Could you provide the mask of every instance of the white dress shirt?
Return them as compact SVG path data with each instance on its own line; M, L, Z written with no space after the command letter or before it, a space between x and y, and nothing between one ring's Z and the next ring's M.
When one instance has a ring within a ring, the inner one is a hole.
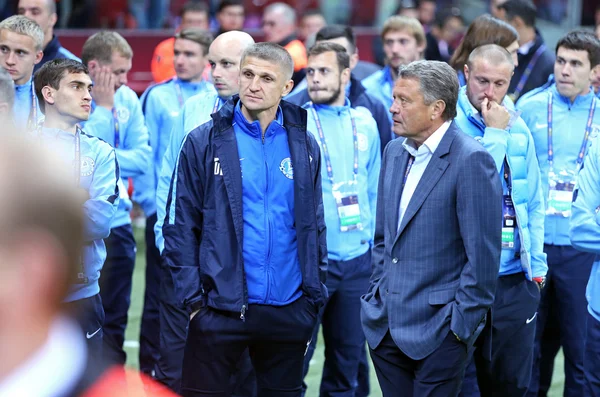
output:
M399 210L398 229L399 229L405 212L422 176L426 169L434 153L450 125L451 121L446 121L421 145L417 148L415 142L409 138L402 143L404 147L414 159L412 166L408 175L406 181L401 197Z
M71 320L64 318L59 318L52 325L45 344L27 360L9 374L4 379L0 379L0 396L39 397L48 397L64 395L75 387L82 375L86 365L87 348L79 327Z

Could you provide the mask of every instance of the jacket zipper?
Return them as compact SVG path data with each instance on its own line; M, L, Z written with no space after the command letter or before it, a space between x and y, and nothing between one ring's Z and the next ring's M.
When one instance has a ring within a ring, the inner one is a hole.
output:
M263 157L266 171L265 188L265 215L267 223L267 250L265 262L266 289L265 298L265 304L268 299L270 291L270 274L269 270L270 260L272 241L271 224L271 220L269 214L269 169L265 147L265 142L263 138L263 143L262 147L263 153Z
M521 223L517 209L515 203L513 195L513 190L511 190L511 200L515 209L515 216L517 220L517 229L519 233L520 247L520 252L519 252L521 260L523 260L523 255L521 255L521 250L525 247L523 238L523 234L521 228ZM506 160L511 170L510 177L510 182L513 186L513 174L512 170L513 170L512 166L510 163L508 154L507 152ZM533 275L531 264L526 255L524 259L529 267L529 272Z

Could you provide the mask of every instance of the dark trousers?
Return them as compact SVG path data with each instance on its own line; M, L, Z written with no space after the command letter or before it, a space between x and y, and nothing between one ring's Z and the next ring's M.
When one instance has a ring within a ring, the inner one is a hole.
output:
M92 359L97 360L98 362L102 361L103 345L103 327L105 314L102 305L101 295L97 294L94 296L70 302L64 303L64 308L77 322L85 334L88 352L88 356Z
M292 303L284 306L251 305L247 311L245 321L240 320L240 314L221 311L206 307L200 310L190 322L183 363L182 396L199 396L223 397L232 395L230 380L235 371L244 352L248 350L256 373L257 385L257 395L261 397L296 397L302 394L302 372L304 355L317 319L317 308L304 296Z
M133 272L135 264L136 246L131 225L129 224L112 229L110 235L105 241L107 252L107 258L99 279L101 297L105 313L104 336L104 356L107 362L117 364L126 364L126 354L123 349L128 312L130 305Z
M182 370L189 320L189 314L179 306L175 297L173 283L169 270L163 267L160 261L159 310L159 325L160 329L159 336L159 350L155 368L155 379L168 387L176 393L181 393ZM229 382L233 391L232 397L256 397L256 377L247 348L238 363L236 369Z
M144 296L144 302L140 330L140 339L139 362L141 372L152 375L159 356L160 332L159 309L159 298L161 271L160 266L160 253L155 244L154 226L158 216L155 214L146 219L145 239L146 247L145 291Z
M561 346L563 347L565 372L564 397L578 397L583 395L584 381L584 342L586 322L588 314L585 293L595 255L578 251L570 246L564 246L544 245L549 268L546 285L542 293L538 312L534 361L531 381L529 386L528 397L546 396L550 386L555 357Z
M346 261L338 261L329 259L326 285L329 295L329 299L321 311L319 320L313 332L312 341L308 348L304 363L304 377L308 373L309 365L315 350L319 328L319 323L322 323L325 346L325 359L320 388L320 396L355 397L358 384L358 374L361 358L366 354L365 343L365 337L362 329L360 317L361 306L360 298L368 289L371 270L371 250L356 258ZM367 367L367 382L368 380L368 365ZM303 384L304 391L307 384Z
M599 321L588 313L586 330L585 351L584 367L585 375L585 397L600 397L600 321Z
M388 331L384 338L376 349L370 349L371 356L382 392L383 397L449 397L458 396L468 360L468 349L466 344L457 340L453 333L449 331L447 336L437 350L422 360L414 360L407 356L399 349Z
M474 353L477 381L481 396L514 397L524 396L527 392L531 376L537 310L540 299L540 292L536 283L526 279L523 273L499 277L492 312L492 323L491 342L492 350L491 361L486 359L479 348L475 349ZM473 373L469 372L461 394L468 397L477 395L475 391L465 388L473 384ZM490 334L484 330L481 335ZM477 344L485 345L485 341Z

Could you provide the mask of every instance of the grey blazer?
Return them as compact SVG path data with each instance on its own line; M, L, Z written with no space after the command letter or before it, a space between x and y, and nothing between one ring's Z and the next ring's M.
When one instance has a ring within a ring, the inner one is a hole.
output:
M371 280L369 290L362 298L362 324L369 346L375 350L389 329L394 341L404 354L415 360L423 359L437 349L451 330L468 346L472 346L484 326L486 315L494 300L501 250L502 192L501 181L492 158L482 145L463 133L453 121L433 155L409 203L399 229L398 220L403 178L409 157L400 139L390 141L384 152L379 182Z

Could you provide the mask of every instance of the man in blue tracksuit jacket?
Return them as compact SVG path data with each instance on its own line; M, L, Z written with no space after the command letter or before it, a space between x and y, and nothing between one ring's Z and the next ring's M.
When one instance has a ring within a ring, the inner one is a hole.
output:
M128 186L128 179L142 175L151 167L151 152L147 130L139 100L135 92L125 85L127 81L127 73L131 68L132 50L126 40L116 32L99 32L89 37L82 49L82 60L88 67L95 86L92 91L92 114L84 126L86 133L97 137L108 143L114 148L120 168L123 185ZM104 355L109 362L124 364L126 357L123 346L131 293L133 271L135 263L136 247L129 212L133 206L125 189L122 193L119 208L111 225L111 234L105 241L107 248L107 258L100 280L101 295L105 313L104 342Z
M183 364L182 395L193 396L200 390L207 394L230 395L229 378L243 352L248 348L256 372L259 396L297 396L301 393L303 358L316 322L318 310L328 296L324 285L327 260L327 249L321 190L320 152L314 137L306 132L306 111L280 99L292 89L293 60L284 48L274 43L258 43L247 48L242 55L240 77L240 96L230 100L206 123L190 132L184 141L171 185L163 231L165 244L163 255L170 272L178 302L191 314Z
M252 37L245 32L231 31L222 34L215 38L209 48L208 59L211 66L212 81L216 84L216 90L212 85L203 92L188 99L174 122L169 136L159 142L159 150L163 150L161 169L158 173L156 196L157 221L155 227L156 247L162 252L164 247L162 229L170 183L182 143L188 132L210 120L213 113L220 109L231 96L238 94L239 88L238 82L241 56L246 47L255 43ZM173 285L168 269L164 268L161 281L159 309L160 323L160 353L156 368L155 378L168 386L177 393L180 389L183 357L189 314L176 303ZM245 355L232 382L235 386L234 396L252 397L255 393L255 381L252 367L248 354Z
M142 108L150 137L150 144L153 150L152 167L139 177L134 178L134 188L133 200L139 203L146 216L146 229L145 233L146 249L146 280L142 318L140 329L140 346L139 355L140 371L151 375L159 358L159 345L160 329L159 320L160 254L155 245L154 227L156 222L156 185L171 130L176 119L188 98L206 91L213 91L212 84L203 80L202 74L206 65L206 57L212 38L209 33L201 29L189 28L176 33L174 45L174 63L176 77L148 88L141 98Z
M527 391L531 374L537 309L547 270L546 258L543 247L544 206L539 170L534 143L529 130L523 120L514 112L501 105L506 95L514 67L510 54L502 47L495 45L485 45L473 50L465 67L466 86L460 88L456 122L463 131L481 142L495 160L504 191L502 235L502 250L497 290L490 321L480 337L480 346L474 355L480 392L482 396L523 396ZM472 380L466 379L463 388L464 395L473 395Z
M321 169L323 200L328 246L328 271L326 284L330 299L321 313L326 356L320 390L321 395L342 395L355 396L358 383L359 363L365 351L365 339L360 320L360 298L368 289L371 272L371 249L373 241L379 174L381 165L380 142L376 122L366 108L352 109L343 89L350 78L350 58L345 48L339 44L328 42L319 42L308 53L307 79L309 96L312 100L303 106L308 112L308 128L319 144L322 156L321 162L327 166ZM305 376L308 371L318 335L319 324L316 325L304 363ZM346 210L352 210L352 219ZM343 204L351 199L348 206Z
M0 66L7 70L13 79L15 94L13 109L13 118L15 126L23 130L34 130L43 118L33 83L33 73L34 67L42 58L42 47L44 35L40 27L33 21L23 16L18 15L7 18L0 23L0 45L3 49L0 53Z
M387 144L392 138L391 126L388 109L376 98L368 94L358 78L352 73L350 79L345 88L345 96L349 98L351 106L354 108L361 107L366 108L372 115L376 122L379 133L381 152ZM350 70L354 71L358 63L358 54L354 32L350 26L336 25L331 25L323 28L318 32L315 38L315 44L322 42L333 42L342 45L346 50L350 58ZM300 106L312 100L309 95L308 88L299 91L285 98L285 100Z
M570 239L574 247L583 251L600 254L600 217L599 213L600 203L600 137L596 137L591 140L588 156L578 177L576 190L573 196L572 214L570 228ZM597 255L593 265L587 286L586 293L588 314L585 335L584 365L585 377L584 396L600 396L600 261Z
M61 159L70 167L74 167L74 177L78 187L83 190L88 197L83 206L84 220L84 244L82 252L81 267L65 299L67 308L75 313L86 335L86 339L90 356L101 361L104 312L100 296L99 277L106 258L106 249L103 239L109 236L111 223L118 206L118 190L119 170L114 150L106 143L81 131L76 123L87 120L91 107L91 99L90 90L92 83L86 67L78 61L59 59L48 63L35 74L36 94L46 118L41 129L31 133L34 140L40 140L42 144L61 154Z
M592 33L570 32L558 41L554 70L555 82L518 102L518 107L533 136L541 171L546 210L544 248L548 258L549 270L538 313L535 354L532 378L528 393L533 396L547 393L551 382L554 358L562 344L565 357L565 396L583 396L584 378L584 343L587 314L584 293L595 255L574 249L571 245L568 233L572 196L579 170L587 158L586 153L590 137L600 132L600 102L591 90L589 77L592 69L600 62L600 42Z

